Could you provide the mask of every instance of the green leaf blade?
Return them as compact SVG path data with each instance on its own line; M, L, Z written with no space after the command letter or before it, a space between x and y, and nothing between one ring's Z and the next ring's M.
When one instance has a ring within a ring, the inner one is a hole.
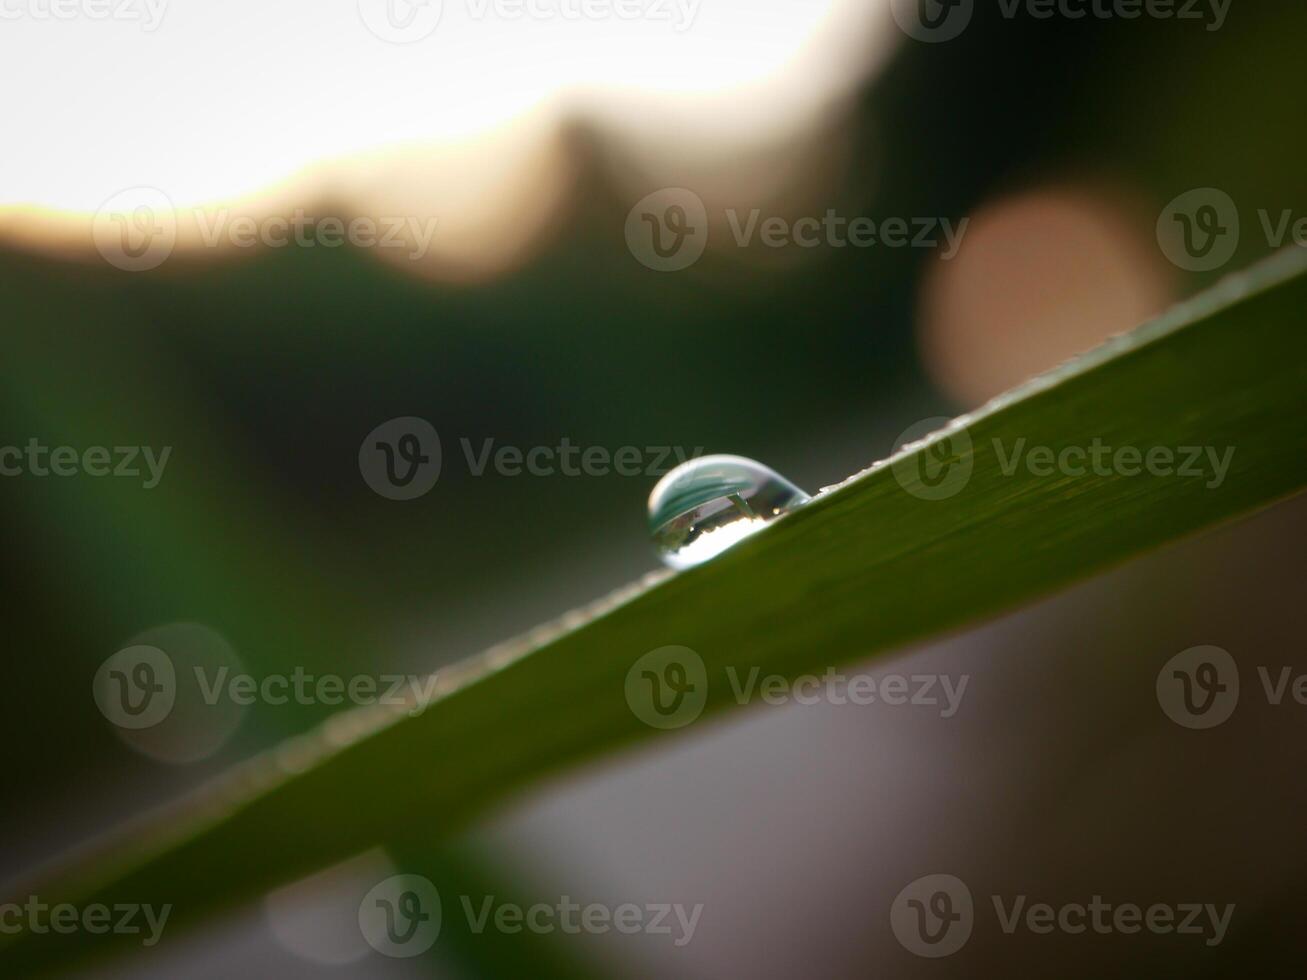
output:
M415 718L374 709L351 712L232 773L222 785L118 833L94 855L71 860L21 891L51 901L172 903L175 923L191 922L380 843L447 839L493 805L561 769L662 733L641 721L625 700L626 673L645 652L666 645L690 646L703 660L709 679L705 717L737 705L723 672L730 666L792 676L867 657L993 616L1170 541L1274 502L1307 486L1307 278L1301 253L1291 253L1231 281L1160 319L995 401L945 432L847 481L706 565L678 574L658 576L441 674L442 697ZM1096 440L1114 447L1234 447L1225 478L1110 474L1040 476L1005 464L1018 441L1059 451ZM24 935L0 944L0 968L36 970L86 951L106 937ZM943 500L912 494L914 471L928 489L936 456L970 469L964 486ZM950 437L964 429L970 447L960 455Z

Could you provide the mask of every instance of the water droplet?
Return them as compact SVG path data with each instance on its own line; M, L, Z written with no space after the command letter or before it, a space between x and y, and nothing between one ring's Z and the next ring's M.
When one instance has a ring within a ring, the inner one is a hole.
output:
M790 510L809 501L809 495L763 464L740 456L714 455L689 460L667 473L654 488L649 497L649 521L653 540L663 561L672 568L685 569L708 560Z

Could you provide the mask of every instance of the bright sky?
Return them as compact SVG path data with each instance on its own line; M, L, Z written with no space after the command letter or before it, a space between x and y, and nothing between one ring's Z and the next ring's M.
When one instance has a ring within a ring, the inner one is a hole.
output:
M892 32L883 0L442 0L239 0L0 0L0 76L4 84L4 153L0 155L0 204L90 212L124 187L162 187L178 206L229 199L259 191L314 163L401 143L468 139L534 110L581 110L638 134L646 119L684 119L696 139L755 141L769 131L793 126L865 71ZM389 44L377 32L408 41Z

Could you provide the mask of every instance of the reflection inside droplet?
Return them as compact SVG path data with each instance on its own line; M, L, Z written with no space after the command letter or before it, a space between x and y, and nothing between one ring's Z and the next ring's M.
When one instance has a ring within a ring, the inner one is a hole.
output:
M650 530L662 561L673 568L684 569L710 559L788 511L810 500L806 493L766 466L744 457L729 455L714 455L688 461L666 474L652 490L649 500Z

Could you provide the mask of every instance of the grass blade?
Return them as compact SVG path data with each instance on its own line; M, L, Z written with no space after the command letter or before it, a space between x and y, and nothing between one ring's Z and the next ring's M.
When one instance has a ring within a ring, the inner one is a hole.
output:
M1156 321L1003 397L946 432L866 471L705 566L642 583L440 674L441 698L416 718L382 708L351 711L235 771L205 793L140 821L14 892L13 900L172 903L172 929L381 843L438 841L546 774L660 733L636 718L624 695L628 671L640 656L661 645L687 645L703 659L707 673L705 717L737 704L722 671L729 665L794 676L884 651L990 616L1180 537L1296 492L1307 483L1307 332L1301 327L1307 292L1302 255L1295 252L1230 280ZM1042 476L1021 467L1005 473L1014 446L1084 447L1096 439L1111 447L1235 447L1228 470L1217 486L1209 473L1163 477L1116 472ZM0 945L0 970L9 973L51 966L109 937L23 934ZM945 500L907 492L937 485L937 473L968 474Z

